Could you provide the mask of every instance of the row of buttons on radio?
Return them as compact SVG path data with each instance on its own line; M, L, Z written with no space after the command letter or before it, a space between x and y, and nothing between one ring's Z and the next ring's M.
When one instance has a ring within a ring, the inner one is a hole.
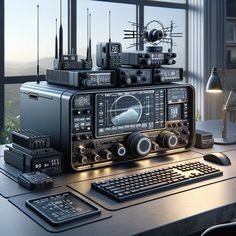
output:
M116 65L117 66L122 64L121 58L120 54L118 55L114 55L109 57L109 65L112 66Z
M182 122L173 122L168 124L168 127L171 128L176 127L187 126L190 124L186 121Z
M186 102L184 105L184 117L182 118L187 119L188 117L188 105Z
M165 116L164 111L164 90L158 90L155 94L155 102L156 100L155 107L155 128L164 128L165 124L164 119L164 114ZM159 104L158 102L159 100Z

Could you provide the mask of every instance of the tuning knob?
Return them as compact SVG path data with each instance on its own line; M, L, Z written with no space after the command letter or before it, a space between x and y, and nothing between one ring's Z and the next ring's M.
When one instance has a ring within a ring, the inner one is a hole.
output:
M91 87L92 83L91 79L87 77L84 78L84 80L83 78L81 82L83 86L87 88Z
M113 156L111 152L107 149L102 149L99 153L101 157L107 160L109 160L113 158Z
M136 75L132 75L130 76L131 78L132 83L140 83L141 81L141 77Z
M120 143L115 143L117 144L114 144L113 148L113 152L116 156L121 157L123 157L126 153L126 149L124 145Z
M84 155L82 155L82 154L78 156L78 162L82 164L86 164L88 162L88 158Z
M123 75L122 75L121 79L122 83L126 85L130 85L132 82L131 78L125 74Z
M79 147L78 145L78 153L82 154L85 153L86 150L84 146L80 145Z
M180 137L180 143L184 145L187 145L188 144L188 140L187 139L182 137L181 139Z
M186 129L184 129L183 128L182 133L188 135L189 136L190 135L190 131Z
M141 156L146 156L150 151L152 147L152 142L149 137L143 134L138 132L133 132L135 133L130 134L128 138L127 137L127 142L126 142L128 147L129 147L130 152L132 155Z
M99 155L95 152L91 152L90 155L91 160L95 162L99 161L101 159Z
M176 146L178 143L178 139L175 133L168 131L164 131L160 133L158 137L158 142L162 147L167 148L172 148L176 147Z

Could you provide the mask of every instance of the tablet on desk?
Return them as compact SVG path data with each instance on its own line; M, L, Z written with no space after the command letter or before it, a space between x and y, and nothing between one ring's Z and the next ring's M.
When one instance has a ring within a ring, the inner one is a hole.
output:
M91 217L96 215L101 214L101 210L92 205L86 201L73 194L70 192L66 192L39 198L28 200L25 203L27 207L44 219L53 226L59 226L83 219Z

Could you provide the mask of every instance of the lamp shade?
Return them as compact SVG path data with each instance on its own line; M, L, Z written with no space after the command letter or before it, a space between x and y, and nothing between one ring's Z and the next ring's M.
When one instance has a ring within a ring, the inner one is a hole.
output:
M221 80L218 74L217 68L213 67L211 73L211 74L208 80L206 87L206 92L211 93L219 93L223 92L223 88L221 82Z

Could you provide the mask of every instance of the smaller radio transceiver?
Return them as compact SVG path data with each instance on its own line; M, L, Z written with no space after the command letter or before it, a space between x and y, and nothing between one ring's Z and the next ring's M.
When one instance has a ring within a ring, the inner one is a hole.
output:
M48 135L44 135L38 132L32 130L26 129L21 129L13 131L12 132L12 139L13 143L22 147L26 149L32 150L39 149L49 148L50 146L50 136Z
M116 42L102 42L97 44L96 58L97 64L98 67L111 69L112 68L117 68L121 67L121 55L122 47L120 43Z
M212 148L214 144L213 134L209 132L198 130L196 130L196 140L195 147L198 148L203 149L208 148Z
M116 75L118 88L119 87L134 86L138 86L151 85L152 83L152 69L140 69L130 68L120 67L122 68L116 69Z
M155 84L166 83L175 82L179 82L183 80L183 68L165 68L161 67L163 68L157 68L153 69L153 83Z
M91 47L91 13L90 15L88 8L87 11L87 55L86 59L82 59L78 60L78 56L76 54L74 49L71 49L70 54L66 55L63 54L63 29L62 24L61 1L63 0L60 0L60 17L59 38L59 57L58 54L57 32L56 32L55 43L55 56L53 64L55 70L75 70L92 69L93 63L92 64ZM57 26L56 27L56 31L57 31ZM56 23L57 24L57 20Z
M59 152L53 149L50 149L50 151L44 151L34 152L34 151L30 153L29 152L25 152L21 149L16 146L12 146L5 145L8 149L4 151L4 161L9 164L24 172L28 172L39 171L49 175L54 175L62 173L63 170L62 165L63 167L63 162L62 153Z
M76 87L80 89L102 88L109 87L115 87L115 72L112 70L79 70L75 71L55 70L50 70L48 69L46 73L46 81L52 83L57 84L61 84L63 85Z
M130 66L140 68L144 68L159 67L163 65L172 65L176 63L177 62L173 59L176 57L176 54L171 52L166 53L164 52L154 52L140 51L137 51L133 52L123 52L122 55L122 65Z
M56 64L54 60L54 69L61 70L76 70L87 69L91 69L92 67L92 60L87 59L89 60L81 59L82 60L78 61L78 56L75 54L71 54L67 55L62 55L62 61L57 63Z
M122 47L121 43L117 42L111 42L111 22L110 17L111 13L109 10L109 42L101 42L97 44L96 49L96 60L97 66L102 68L109 69L117 68L121 67L121 59Z
M25 172L39 171L51 175L60 174L63 170L63 154L53 149L50 144L51 140L49 135L44 135L40 133L33 130L27 129L20 129L12 132L12 138L13 142L11 146L6 144L7 149L4 152L4 158L5 162Z

